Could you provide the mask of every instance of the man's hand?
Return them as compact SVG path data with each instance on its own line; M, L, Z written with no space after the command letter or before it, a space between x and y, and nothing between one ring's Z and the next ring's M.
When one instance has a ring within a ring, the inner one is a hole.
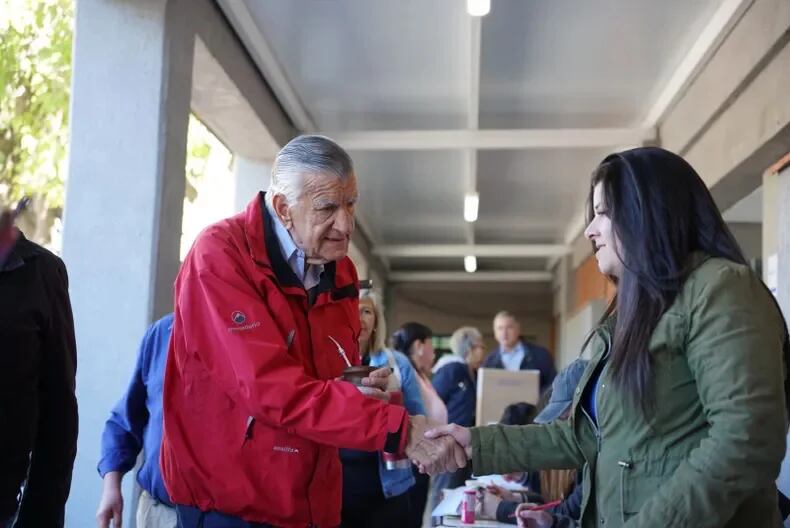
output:
M467 458L471 459L472 457L471 434L469 429L455 424L451 424L434 427L425 432L426 438L433 439L438 439L442 437L450 437L454 439L456 443L465 450Z
M366 377L361 380L363 386L378 389L382 391L387 391L389 382L389 378L392 373L391 369L388 367L384 367L373 371Z
M111 519L113 528L122 528L123 499L121 489L121 480L122 476L120 472L110 472L105 475L101 500L96 514L97 526L100 528L109 528Z
M518 506L515 513L517 521L519 527L526 528L551 528L554 520L552 515L546 511L532 510L529 509L532 505L528 503L523 503Z
M376 399L381 401L388 402L390 401L390 395L388 392L375 388L361 386L357 386L357 389L363 394L370 398Z
M465 450L449 435L442 436L438 435L434 438L427 438L426 431L431 425L424 416L419 415L410 417L409 424L409 436L406 451L407 456L419 467L421 472L433 475L446 472L453 472L460 468L465 467L468 461Z

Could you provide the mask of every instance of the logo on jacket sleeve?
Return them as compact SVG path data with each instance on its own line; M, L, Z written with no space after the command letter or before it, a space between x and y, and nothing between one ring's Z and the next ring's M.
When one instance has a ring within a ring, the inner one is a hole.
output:
M243 324L246 320L246 317L244 313L240 311L234 311L232 315L232 321L237 324L239 325Z

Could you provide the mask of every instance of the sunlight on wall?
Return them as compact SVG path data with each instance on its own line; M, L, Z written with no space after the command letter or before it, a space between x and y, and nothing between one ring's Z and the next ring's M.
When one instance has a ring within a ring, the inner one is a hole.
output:
M182 233L179 258L183 260L200 231L209 225L234 214L234 204L235 186L232 168L233 155L217 137L194 116L190 116L187 141L186 184L182 222Z

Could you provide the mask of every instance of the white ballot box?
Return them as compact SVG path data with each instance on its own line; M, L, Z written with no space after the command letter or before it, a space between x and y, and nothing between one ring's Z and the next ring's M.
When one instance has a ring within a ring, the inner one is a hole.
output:
M477 374L477 391L476 426L498 423L506 407L511 404L521 402L537 404L540 393L540 372L536 370L509 371L501 369L480 368Z

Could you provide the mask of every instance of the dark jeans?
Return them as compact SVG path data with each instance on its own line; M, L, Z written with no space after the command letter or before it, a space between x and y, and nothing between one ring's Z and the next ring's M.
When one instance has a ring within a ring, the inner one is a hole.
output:
M176 508L178 520L178 528L274 528L271 524L253 523L245 521L239 518L216 512L203 512L196 508L192 507L177 505Z
M410 506L408 528L422 528L423 516L427 501L430 482L430 476L426 474L420 474L416 467L412 469L417 483L409 490Z
M387 499L380 493L374 496L358 496L352 495L344 496L341 518L341 528L402 528L407 525L409 517L409 492Z

